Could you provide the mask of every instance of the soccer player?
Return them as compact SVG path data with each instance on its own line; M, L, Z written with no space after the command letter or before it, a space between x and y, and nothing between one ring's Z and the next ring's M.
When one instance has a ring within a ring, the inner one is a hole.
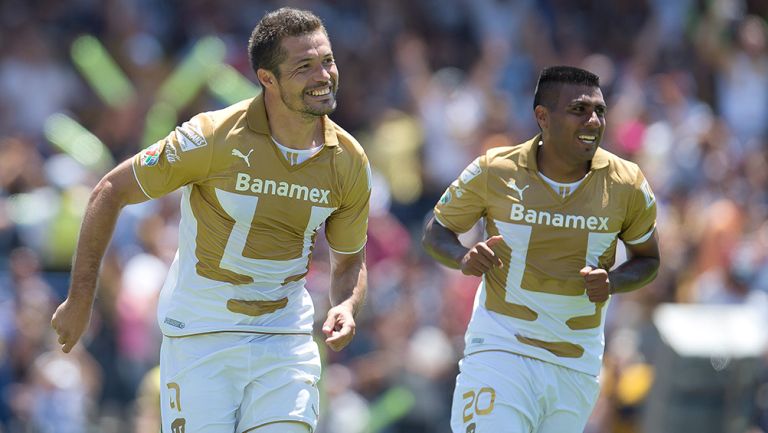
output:
M198 114L164 138L109 172L94 189L83 221L67 299L59 307L51 320L64 353L70 351L87 327L94 297L97 271L121 208L182 189L179 249L159 298L158 319L164 335L160 355L162 429L170 433L313 432L319 412L317 382L320 375L319 349L311 337L314 307L304 284L317 231L323 223L331 254L331 308L323 325L327 345L336 352L348 345L355 332L354 316L366 293L366 268L364 263L370 183L369 161L357 141L326 116L335 110L339 75L325 26L317 16L307 11L285 8L266 14L254 28L248 47L252 66L263 89L262 95L217 111Z
M534 114L542 133L521 145L492 149L472 162L446 190L425 229L423 243L427 251L439 261L468 275L482 276L465 339L465 355L461 362L454 395L451 422L454 433L491 433L516 432L557 433L582 432L599 392L598 379L604 347L603 329L605 308L612 294L635 290L654 279L660 262L655 225L656 205L653 194L638 166L599 148L605 127L606 107L597 76L579 68L556 66L542 70L535 93ZM456 235L467 231L482 217L487 238L467 249L459 241ZM618 238L627 246L629 260L611 271Z

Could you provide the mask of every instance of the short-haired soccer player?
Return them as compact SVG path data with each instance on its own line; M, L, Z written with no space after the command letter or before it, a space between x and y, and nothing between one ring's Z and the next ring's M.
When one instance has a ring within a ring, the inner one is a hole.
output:
M89 321L99 266L119 213L125 205L145 201L182 189L179 249L159 298L158 319L164 335L160 358L162 430L169 433L269 433L305 433L315 430L319 408L317 382L320 376L320 356L312 335L314 306L304 286L316 233L323 222L331 253L331 307L323 327L328 347L339 351L351 341L355 332L354 316L366 293L365 247L370 187L369 163L359 143L326 116L335 110L339 75L326 30L318 17L308 11L285 8L266 14L254 28L249 45L251 63L263 90L261 95L217 111L198 114L164 138L108 173L94 189L83 221L68 296L51 319L64 352L69 352L82 335Z
M465 339L465 355L461 362L454 395L451 423L454 433L582 433L599 393L598 379L604 348L603 330L605 308L612 294L636 290L654 279L659 265L655 198L639 167L600 148L605 126L606 105L596 75L578 68L557 65L541 72L535 93L534 114L542 133L521 145L492 149L472 162L448 188L434 209L434 218L427 223L423 243L427 251L440 262L470 275L482 276ZM467 231L482 217L485 223L486 239L466 249L456 235ZM626 244L629 260L612 270L618 240Z

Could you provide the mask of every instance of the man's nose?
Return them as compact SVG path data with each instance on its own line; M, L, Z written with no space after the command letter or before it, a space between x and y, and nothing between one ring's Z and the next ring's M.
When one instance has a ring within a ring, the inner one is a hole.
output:
M331 75L329 71L325 66L325 65L320 64L318 68L316 68L315 78L317 81L321 81L326 82L330 80L331 76Z
M601 122L601 120L599 116L595 110L592 110L586 123L589 126L596 126L594 127L600 126Z

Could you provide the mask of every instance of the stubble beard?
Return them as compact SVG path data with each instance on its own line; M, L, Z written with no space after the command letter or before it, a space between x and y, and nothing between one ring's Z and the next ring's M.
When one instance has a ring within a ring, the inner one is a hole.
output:
M312 107L304 101L304 95L303 91L296 99L300 102L296 103L288 99L286 90L280 84L280 96L283 103L292 110L299 113L308 120L312 120L333 113L337 106L336 95L338 91L338 82L332 82L331 89L331 94L333 99L332 103L328 108L316 109Z

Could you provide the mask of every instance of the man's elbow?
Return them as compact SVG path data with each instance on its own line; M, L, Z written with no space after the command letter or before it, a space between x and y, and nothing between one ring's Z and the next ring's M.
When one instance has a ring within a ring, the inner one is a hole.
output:
M121 190L118 186L109 176L104 176L97 184L92 191L90 196L89 203L92 206L97 206L101 208L109 207L108 208L120 209L131 203L130 197L126 192Z
M422 248L426 253L432 257L437 259L435 247L434 246L433 233L431 229L431 225L425 228L421 240L421 244Z
M645 257L641 260L645 261L644 270L640 271L643 275L638 275L641 286L644 286L654 281L658 275L659 270L660 266L660 261L659 257Z
M658 257L654 257L652 258L651 259L651 270L647 283L649 283L655 280L658 275L658 274L660 267L660 258Z

